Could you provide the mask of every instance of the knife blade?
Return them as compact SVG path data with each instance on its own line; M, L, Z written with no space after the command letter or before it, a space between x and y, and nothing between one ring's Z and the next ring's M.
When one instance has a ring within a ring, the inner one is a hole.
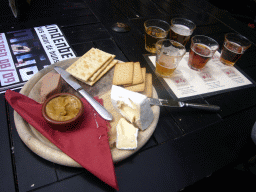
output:
M54 67L54 68L61 76L70 86L81 94L90 104L99 114L102 117L107 120L111 121L113 118L111 114L112 113L110 113L88 93L86 92L74 77L65 70L60 67Z
M148 98L148 101L150 105L164 106L171 107L176 107L180 108L187 107L199 109L211 111L216 111L220 110L220 107L215 105L201 104L191 103L187 103L179 101L163 99Z

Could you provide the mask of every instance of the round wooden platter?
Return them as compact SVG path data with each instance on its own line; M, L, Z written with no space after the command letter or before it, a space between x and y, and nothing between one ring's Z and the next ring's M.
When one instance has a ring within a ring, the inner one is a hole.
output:
M14 119L16 128L19 135L21 139L26 145L29 148L35 153L41 157L54 163L67 166L74 167L81 167L81 165L76 162L64 153L59 149L40 133L23 119L15 110L14 112ZM40 95L41 80L43 76L50 72L56 73L54 69L55 66L59 66L65 69L77 60L79 58L70 59L56 63L40 71L31 78L24 86L21 90L20 93L25 95L33 99L38 102L41 100ZM116 148L115 146L111 148L112 157L114 163L118 162L130 156L135 153L149 140L153 133L156 127L159 118L160 110L160 106L151 106L152 110L154 114L154 119L151 125L147 129L143 131L139 131L138 138L138 145L137 149L133 150L121 150ZM113 67L109 72L104 75L101 79L92 86L87 85L84 83L80 82L81 86L92 96L98 96L104 100L104 102L111 102L110 95L110 91L112 86L112 82L114 70ZM63 81L62 86L62 92L69 92L81 97L81 95L71 88L67 83ZM113 111L110 105L104 105L112 114L115 120L116 121L119 116L112 113ZM157 93L153 87L153 97L158 99Z

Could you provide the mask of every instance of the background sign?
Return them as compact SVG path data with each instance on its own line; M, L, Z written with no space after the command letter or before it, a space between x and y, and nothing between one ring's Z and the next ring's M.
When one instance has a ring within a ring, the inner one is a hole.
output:
M8 89L19 89L36 73L47 66L63 60L76 57L76 55L71 48L68 43L63 34L57 25L47 25L49 26L44 26L21 30L17 31L13 31L5 33L0 33L0 82L1 84L0 89L0 93L4 92Z

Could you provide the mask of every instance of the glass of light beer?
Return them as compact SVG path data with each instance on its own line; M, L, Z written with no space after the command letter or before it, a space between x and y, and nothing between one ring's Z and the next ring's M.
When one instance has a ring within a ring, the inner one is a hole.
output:
M157 41L161 39L165 39L169 33L170 29L170 25L166 22L162 20L154 19L149 20L145 21L144 25L146 34L145 35L145 48L148 52L152 53L156 53L156 50L155 45Z
M177 67L179 63L185 54L186 52L185 46L180 43L169 39L162 39L164 40L159 40L156 44L156 54L157 52L156 59L156 66L155 73L160 76L163 77L170 77L173 73Z
M171 21L170 39L177 41L184 45L186 45L189 40L191 35L196 27L196 25L191 21L187 19L183 18L173 18Z
M220 60L223 64L230 66L233 66L247 49L251 46L251 42L249 40L242 36L238 34L234 33L229 33L225 35L225 38L223 46L221 53Z
M198 35L191 38L191 45L189 55L188 66L192 69L197 71L201 71L212 57L216 51L219 47L219 44L213 39L209 37L201 35Z

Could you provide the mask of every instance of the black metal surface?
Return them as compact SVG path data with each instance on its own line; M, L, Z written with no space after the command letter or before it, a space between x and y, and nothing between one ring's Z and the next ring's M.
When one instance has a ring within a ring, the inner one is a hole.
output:
M233 163L241 161L254 153L256 147L251 142L250 133L256 119L256 86L231 91L211 96L207 96L189 100L190 103L212 104L220 106L221 110L215 113L196 110L161 108L160 118L155 132L146 145L137 153L125 160L115 165L118 183L121 191L178 191ZM124 61L139 61L142 67L146 67L148 73L153 73L153 84L157 91L159 98L170 98L169 94L147 63L143 55L148 53L144 47L144 21L150 18L156 18L163 19L169 22L174 17L180 16L191 19L197 26L193 35L202 34L212 37L222 46L225 33L237 31L252 41L253 45L238 62L237 66L254 81L256 81L255 47L256 39L256 32L240 21L233 18L231 14L203 0L99 0L95 1L87 0L73 0L65 1L59 0L49 1L32 0L30 10L20 19L15 19L9 9L7 1L1 6L0 19L1 32L11 31L50 24L59 24L65 36L77 55L81 56L92 47L95 47L115 55L117 59ZM3 93L0 97L1 117L1 158L0 191L41 191L78 191L115 191L84 169L67 167L52 163L40 157L27 148L18 136L13 119L13 109L6 104ZM113 25L118 22L127 24L131 29L123 34L112 30ZM189 49L190 41L185 48Z

